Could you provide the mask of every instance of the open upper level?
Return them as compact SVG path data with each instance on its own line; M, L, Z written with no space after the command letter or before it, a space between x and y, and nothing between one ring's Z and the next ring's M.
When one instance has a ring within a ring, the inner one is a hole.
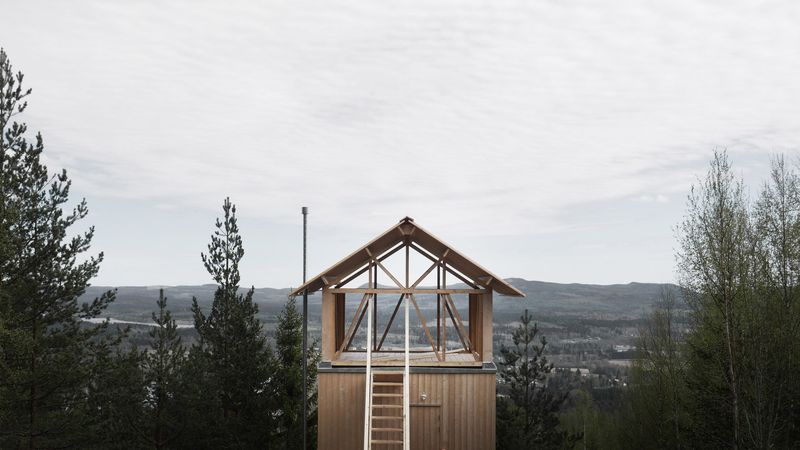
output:
M322 360L334 366L364 366L366 361L365 341L371 342L372 366L398 366L403 364L404 349L392 345L402 341L392 331L404 318L400 313L403 302L410 302L410 322L414 345L409 349L411 366L454 366L479 367L492 360L492 314L493 292L503 296L523 297L522 292L460 253L406 217L385 232L293 291L290 295L295 296L322 290ZM372 339L359 339L365 334L362 326L367 311L372 311Z

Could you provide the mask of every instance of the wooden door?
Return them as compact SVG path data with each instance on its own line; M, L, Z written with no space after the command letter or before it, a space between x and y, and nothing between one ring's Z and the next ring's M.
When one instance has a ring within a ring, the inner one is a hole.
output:
M410 448L413 450L441 450L440 438L441 434L441 405L419 404L410 404L411 425L410 432L411 444Z

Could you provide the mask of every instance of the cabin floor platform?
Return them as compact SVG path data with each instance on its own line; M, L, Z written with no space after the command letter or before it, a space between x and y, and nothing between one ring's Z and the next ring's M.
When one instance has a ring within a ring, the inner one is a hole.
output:
M449 352L444 355L443 360L439 360L434 352L416 349L409 351L409 366L445 367L482 367L483 363L476 354L463 351L457 351ZM390 350L388 351L372 351L372 367L402 367L405 363L403 350ZM338 358L331 361L332 367L343 366L366 366L367 351L348 351L340 353Z

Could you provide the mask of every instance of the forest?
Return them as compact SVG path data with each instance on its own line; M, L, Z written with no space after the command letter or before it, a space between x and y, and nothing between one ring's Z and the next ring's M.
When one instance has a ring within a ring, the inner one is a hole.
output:
M131 344L127 329L99 319L116 297L112 289L86 303L78 301L100 269L104 254L92 252L93 227L87 224L88 202L70 198L71 180L65 171L51 171L45 166L44 139L14 117L25 112L31 90L23 87L23 73L14 72L6 52L0 50L0 448L301 448L302 406L307 403L311 447L315 447L315 364L319 355L314 342L310 346L308 397L302 398L302 318L291 299L277 315L274 336L266 337L252 289L242 291L239 267L245 253L234 204L226 198L200 261L216 288L209 308L193 300L192 315L196 339L185 342L171 313L169 299L163 292L154 300L147 346ZM615 373L608 373L606 384L592 383L578 371L564 370L548 360L550 344L527 309L498 347L497 448L788 448L800 446L800 388L795 380L800 364L800 182L798 166L778 155L772 157L770 176L753 197L724 150L714 151L706 175L689 188L684 219L675 226L678 291L667 289L639 329L633 365L623 383Z
M241 294L239 264L245 253L236 218L236 208L227 198L201 262L217 286L210 309L201 308L195 298L192 310L197 339L190 345L182 341L163 292L154 300L149 345L144 350L128 342L128 330L97 319L114 300L116 291L108 290L87 303L77 302L99 270L104 254L90 254L94 227L76 230L89 213L85 199L68 209L71 183L66 171L50 172L43 163L44 140L39 133L29 142L26 125L12 119L25 111L31 90L22 88L23 73L13 73L7 54L0 50L0 308L0 448L293 448L302 448L302 318L290 299L277 317L278 324L271 343L266 340L251 289ZM312 394L306 400L313 434L316 349L311 345L308 382Z
M685 217L676 227L678 292L666 289L638 332L635 358L626 382L599 385L572 373L559 370L547 361L545 337L535 339L538 329L524 316L525 331L515 331L511 359L504 348L500 379L509 383L508 401L511 414L498 414L498 443L505 448L522 448L536 442L535 448L573 447L584 448L794 448L800 445L800 385L795 381L800 362L800 289L800 181L797 164L789 164L782 155L772 157L770 176L753 200L725 151L716 151L706 174L688 193ZM526 430L520 437L514 430Z

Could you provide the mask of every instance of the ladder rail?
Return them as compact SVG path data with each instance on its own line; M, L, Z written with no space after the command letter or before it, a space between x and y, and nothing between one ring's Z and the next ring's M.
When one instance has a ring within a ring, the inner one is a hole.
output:
M372 302L372 295L370 295L367 300L367 344L366 348L367 352L366 365L365 396L365 412L364 435L364 450L370 450L371 446L372 398L372 392L373 388L372 383L371 362L372 352L372 313L371 308L374 308L374 302Z
M410 311L410 303L412 299L412 294L404 294L406 302L404 311L405 319L405 333L404 366L402 372L374 371L372 367L372 344L373 310L376 306L373 294L368 298L366 311L367 319L367 332L365 398L364 446L364 450L372 450L373 444L382 445L402 444L403 450L410 450ZM400 416L396 416L381 414L377 419L397 419L403 428L389 425L378 425L377 429L373 429L373 414L375 408L403 411ZM373 439L373 432L402 432L402 440L388 439ZM387 375L391 373L402 374L402 383L381 380L377 382L373 379L377 375ZM376 384L383 387L402 384L402 394L396 394L384 391L374 392ZM402 405L375 402L375 397L390 399L391 398L402 397Z
M410 375L409 364L410 360L409 351L409 306L410 294L406 294L405 311L405 351L404 372L403 395L403 446L404 450L410 450L410 395Z

